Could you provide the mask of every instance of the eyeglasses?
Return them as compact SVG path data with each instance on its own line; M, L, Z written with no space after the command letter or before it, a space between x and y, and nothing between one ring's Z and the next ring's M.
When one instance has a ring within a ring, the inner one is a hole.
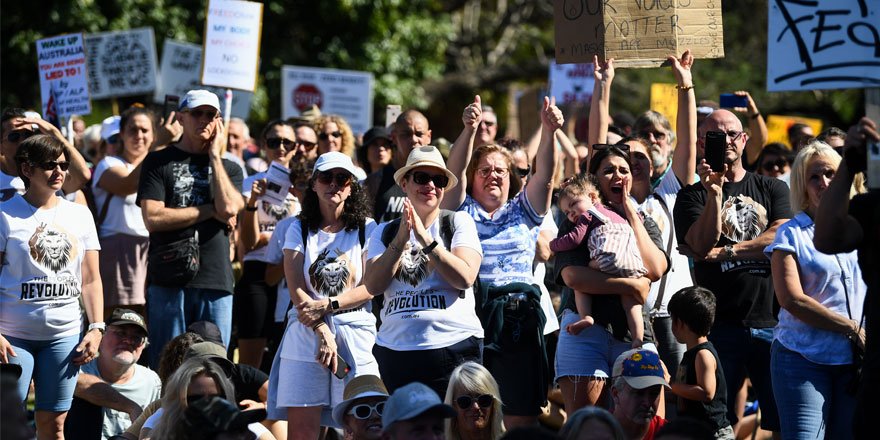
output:
M515 168L517 173L520 178L525 178L530 174L531 170L531 166L529 165L525 168L518 168L520 167Z
M194 403L203 399L215 397L219 397L219 395L215 394L207 395L199 394L196 394L192 395L188 395L186 398L187 406L190 406L194 404Z
M278 137L279 138L267 138L265 141L266 147L270 149L279 149L282 145L286 148L296 145L296 141Z
M352 174L347 172L334 173L330 171L321 171L316 174L316 180L322 184L328 185L334 182L337 186L342 187L346 186L350 184L352 178Z
M744 133L744 131L729 130L729 131L724 132L730 139L731 142L736 142Z
M136 330L132 331L125 331L121 329L112 327L107 327L107 333L113 334L117 338L131 342L138 346L142 345L146 340L146 336Z
M320 133L318 136L320 140L328 140L331 136L335 138L341 138L343 134L339 131L333 131L335 132L327 133Z
M469 395L463 395L458 397L455 401L457 405L460 409L465 410L471 408L475 400L480 408L489 408L494 402L494 397L488 394L484 394L477 397L476 398Z
M413 181L417 184L422 185L427 185L429 182L433 182L435 187L440 188L445 188L449 183L449 177L443 174L435 175L420 171L415 172L411 173L411 177Z
M379 402L374 405L362 404L354 405L347 413L358 419L363 420L370 418L374 410L377 415L381 417L383 415L385 404L384 400L383 402Z
M317 144L314 142L296 140L298 141L295 141L294 145L298 146L302 146L306 151L309 151L315 148Z
M495 121L488 121L484 120L480 122L488 127L492 127L496 125L498 123Z
M762 167L764 171L771 172L776 168L782 170L788 165L788 161L782 158L779 158L774 161L770 160L763 162Z
M188 113L195 118L198 119L205 117L212 119L216 118L219 114L219 111L215 110L204 110L192 109L185 112Z
M666 139L667 133L665 132L650 130L646 130L638 132L638 136L646 139L650 139L652 135L655 140L660 141Z
M493 173L497 174L499 177L504 178L509 175L510 170L506 168L485 167L477 169L478 174L483 178L487 178Z
M10 142L19 142L24 140L38 133L29 130L19 130L11 132L7 135L7 140Z
M31 163L32 166L36 166L45 170L50 171L54 171L58 167L62 172L66 172L70 166L70 162L64 161L47 161L40 163Z

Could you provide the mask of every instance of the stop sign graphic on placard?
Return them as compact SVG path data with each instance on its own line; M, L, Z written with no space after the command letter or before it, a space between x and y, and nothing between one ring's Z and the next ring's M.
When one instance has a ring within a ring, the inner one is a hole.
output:
M294 89L292 98L294 107L302 112L312 107L312 105L316 105L320 108L322 105L322 95L319 89L315 86L311 84L302 84Z

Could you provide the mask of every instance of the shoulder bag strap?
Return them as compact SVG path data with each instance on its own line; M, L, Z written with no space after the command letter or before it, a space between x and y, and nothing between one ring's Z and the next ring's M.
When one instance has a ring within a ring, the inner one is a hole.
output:
M671 268L664 274L661 279L657 297L653 306L650 312L659 311L662 306L668 275L672 268ZM656 193L652 194L662 208L668 219L668 227L673 229L672 216L664 199ZM671 263L671 257L670 257L675 230L670 229L669 239L667 240L666 253Z
M107 194L104 202L98 216L96 220L96 226L100 226L104 221L108 212L109 205L112 198L116 196L112 193L105 191Z

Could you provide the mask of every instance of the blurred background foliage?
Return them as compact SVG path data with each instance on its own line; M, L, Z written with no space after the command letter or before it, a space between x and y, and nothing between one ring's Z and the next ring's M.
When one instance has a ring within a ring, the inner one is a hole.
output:
M265 2L259 85L248 122L255 128L280 115L281 65L319 66L373 72L375 79L374 114L378 123L383 122L386 103L422 109L428 115L436 137L454 138L460 129L460 111L478 93L495 107L503 124L517 91L546 86L548 64L554 53L552 0L269 0ZM95 32L151 26L155 32L160 59L164 39L169 38L201 44L207 0L3 0L0 9L0 42L3 48L0 69L0 106L40 107L35 42L40 38L72 32ZM723 3L726 58L714 60L698 60L694 68L698 99L717 100L719 93L749 90L764 114L800 115L821 118L826 125L847 126L864 112L864 91L849 90L773 93L765 91L767 2L762 0L728 0ZM669 68L650 69L618 69L612 113L623 110L636 114L648 108L651 82L674 82ZM86 120L95 123L111 112L109 101L93 101L94 112ZM120 106L150 100L147 96L119 98Z

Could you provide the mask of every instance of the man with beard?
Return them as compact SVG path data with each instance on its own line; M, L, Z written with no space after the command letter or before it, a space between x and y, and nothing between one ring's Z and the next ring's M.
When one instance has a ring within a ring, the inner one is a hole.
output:
M656 414L660 400L662 388L669 386L665 378L665 371L662 365L658 354L650 350L634 349L622 353L616 360L613 367L611 393L614 405L613 415L619 422L626 438L630 440L652 440L656 433L667 421L661 416Z
M352 440L377 440L381 438L382 432L382 415L386 401L389 395L384 384L378 376L372 375L362 375L353 379L345 386L344 395L344 400L335 406L332 413L334 420L345 429L345 438Z
M146 345L148 333L144 319L136 312L126 309L116 309L106 325L106 332L99 347L99 357L83 366L77 380L75 396L103 409L103 425L101 435L103 440L122 433L140 414L144 407L160 397L161 383L157 373L137 363ZM78 402L71 411L72 416L67 418L66 432L83 433L91 428L83 426L83 431L70 425L79 423L86 424L93 420L75 417Z
M638 136L647 140L650 146L649 150L653 171L652 176L652 187L655 188L671 168L671 162L673 147L676 141L676 134L667 118L661 114L655 111L647 111L639 116L634 125L634 130Z

